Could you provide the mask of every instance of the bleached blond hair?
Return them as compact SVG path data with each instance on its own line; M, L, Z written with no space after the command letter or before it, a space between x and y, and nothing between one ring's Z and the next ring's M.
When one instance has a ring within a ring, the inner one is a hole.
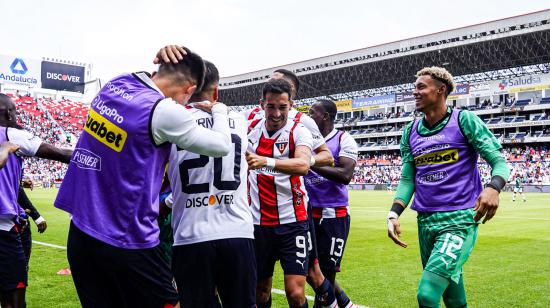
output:
M446 93L446 97L452 92L453 92L455 88L455 84L453 80L453 77L445 68L433 66L431 67L426 67L422 69L416 73L416 77L424 76L428 75L432 77L432 78L441 82L447 87Z

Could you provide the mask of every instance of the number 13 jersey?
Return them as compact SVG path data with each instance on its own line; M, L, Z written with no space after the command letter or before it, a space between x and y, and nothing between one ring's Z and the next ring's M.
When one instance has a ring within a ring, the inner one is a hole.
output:
M248 146L247 133L247 123L243 116L234 112L230 112L228 118L233 148L228 155L218 158L209 157L186 151L173 146L170 156L167 172L171 185L173 197L173 208L172 227L174 231L174 245L183 245L229 238L248 238L253 239L253 230L252 217L247 198L247 165L245 154ZM198 124L207 128L211 128L214 120L210 114L198 109L190 108L192 113Z

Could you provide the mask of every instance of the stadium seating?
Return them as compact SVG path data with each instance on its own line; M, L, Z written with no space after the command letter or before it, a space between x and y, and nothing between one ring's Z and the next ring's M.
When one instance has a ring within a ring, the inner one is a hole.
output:
M504 149L503 153L510 164L511 168L511 180L515 174L522 174L527 176L528 183L533 184L546 183L550 184L550 151L544 147L535 148L531 147L522 148L516 147ZM393 154L374 154L360 155L352 183L379 184L386 184L390 182L396 184L400 181L401 167L401 156L396 152ZM478 165L483 182L488 182L491 176L491 167L481 159ZM526 133L513 133L514 138L522 138L526 136ZM541 131L537 131L532 136L538 136L544 133ZM362 145L371 146L376 144L369 142Z
M65 99L59 100L54 100L50 98L37 98L10 94L17 106L18 120L21 125L47 142L60 146L68 146L78 138L85 122L89 107L81 103ZM360 157L352 183L383 184L390 182L396 183L400 180L401 166L401 159L397 150L392 152L378 152ZM534 183L541 179L550 179L550 152L544 147L534 148L528 147L524 149L516 148L506 149L505 154L509 162L513 163L513 173L523 172L531 175L528 179ZM50 186L64 177L67 165L34 158L26 158L24 162L25 166L25 176ZM341 119L336 121L353 127L348 133L356 136L374 133L401 131L407 123L402 123L391 125L363 127L353 126L359 121L372 121L386 118L405 117L413 116L412 112L406 112L399 114L393 113L372 115L355 118ZM394 146L399 144L399 136L375 140L358 140L358 147ZM534 131L531 135L525 132L510 132L505 135L507 139L521 139L527 137L550 137L550 129ZM526 122L527 116L511 116L486 118L482 121L488 124ZM490 169L482 160L479 165L482 177L490 177ZM529 116L530 121L548 120L548 115L541 113ZM233 106L233 110L239 112L255 106ZM500 138L501 134L495 133L495 138ZM541 100L550 103L549 98ZM488 101L484 106L491 106Z

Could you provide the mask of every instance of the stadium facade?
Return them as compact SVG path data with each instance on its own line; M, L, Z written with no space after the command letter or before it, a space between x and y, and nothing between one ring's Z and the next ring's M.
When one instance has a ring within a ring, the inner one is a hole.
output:
M295 72L303 83L296 101L304 109L317 98L328 97L336 100L339 110L337 126L349 131L358 142L361 152L397 150L404 125L414 119L414 100L412 93L415 72L425 66L441 66L447 68L455 77L457 88L448 98L448 104L453 107L471 110L478 115L504 144L540 144L550 142L550 27L550 9L389 43L301 62L279 66ZM275 68L268 68L263 70L221 78L220 83L220 100L232 106L253 105L257 103L262 86Z

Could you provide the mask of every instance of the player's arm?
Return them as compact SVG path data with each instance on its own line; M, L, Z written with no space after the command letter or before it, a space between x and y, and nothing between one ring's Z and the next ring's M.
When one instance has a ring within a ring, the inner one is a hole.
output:
M17 202L33 220L37 226L39 233L43 233L47 229L47 225L46 220L42 217L38 211L34 206L26 194L25 190L20 186L19 189Z
M502 147L492 133L478 116L468 111L461 111L459 121L463 132L468 141L474 148L488 163L491 167L491 178L490 182L486 184L484 189L481 193L476 201L475 209L476 213L474 219L478 221L483 218L483 223L489 220L495 215L499 205L499 193L504 187L510 175L510 170L503 155L501 154Z
M407 244L400 239L401 234L399 218L408 205L415 191L415 186L414 182L415 172L414 160L412 154L409 143L409 138L410 132L413 122L405 127L403 135L400 142L400 147L402 159L402 169L401 178L398 185L394 200L387 217L388 233L388 237L401 247L406 248Z
M17 155L22 156L36 157L58 161L65 163L69 163L73 152L71 149L64 149L58 148L50 144L44 142L38 137L24 130L13 128L9 128L7 134L10 141L19 146L19 148L16 153Z
M328 179L335 182L343 184L349 184L353 178L354 170L356 165L356 161L352 159L345 157L340 157L338 166L332 167L322 167L312 166L311 170Z
M9 155L9 154L14 153L19 149L19 146L10 142L5 142L0 145L0 169L4 167L7 162Z
M71 159L73 151L72 149L66 149L58 148L50 144L42 143L34 156L41 158L58 161L65 163L69 163Z
M292 175L298 175L302 176L307 174L310 168L311 152L310 147L303 145L296 146L294 158L281 160L257 155L248 151L247 150L246 157L250 169L252 170L266 167L285 174Z
M301 119L301 123L309 130L312 136L312 140L314 156L312 161L314 166L320 167L327 166L334 166L334 159L317 125L314 120L310 117L304 114Z
M248 151L247 150L246 158L250 169L257 169L265 167L283 173L291 175L299 175L301 176L306 175L310 168L311 162L311 149L313 141L312 136L309 130L305 128L302 124L298 124L294 131L295 143L294 142L295 149L293 158L281 160L257 155Z
M319 167L316 165L312 166L311 169L322 176L332 181L343 184L349 184L353 177L356 164L358 149L357 145L355 141L351 136L346 134L342 138L340 146L339 159L338 165L334 167Z
M313 157L314 166L322 167L325 166L334 166L334 159L326 143L324 143L318 147L314 150L315 155Z
M213 125L211 130L198 125L189 111L182 106L169 99L166 99L158 103L153 113L151 124L151 129L155 143L158 145L168 142L174 144L180 148L203 155L214 157L221 157L227 155L232 148L229 125L227 117L227 106L221 103L216 103L211 107L211 111L213 118Z

